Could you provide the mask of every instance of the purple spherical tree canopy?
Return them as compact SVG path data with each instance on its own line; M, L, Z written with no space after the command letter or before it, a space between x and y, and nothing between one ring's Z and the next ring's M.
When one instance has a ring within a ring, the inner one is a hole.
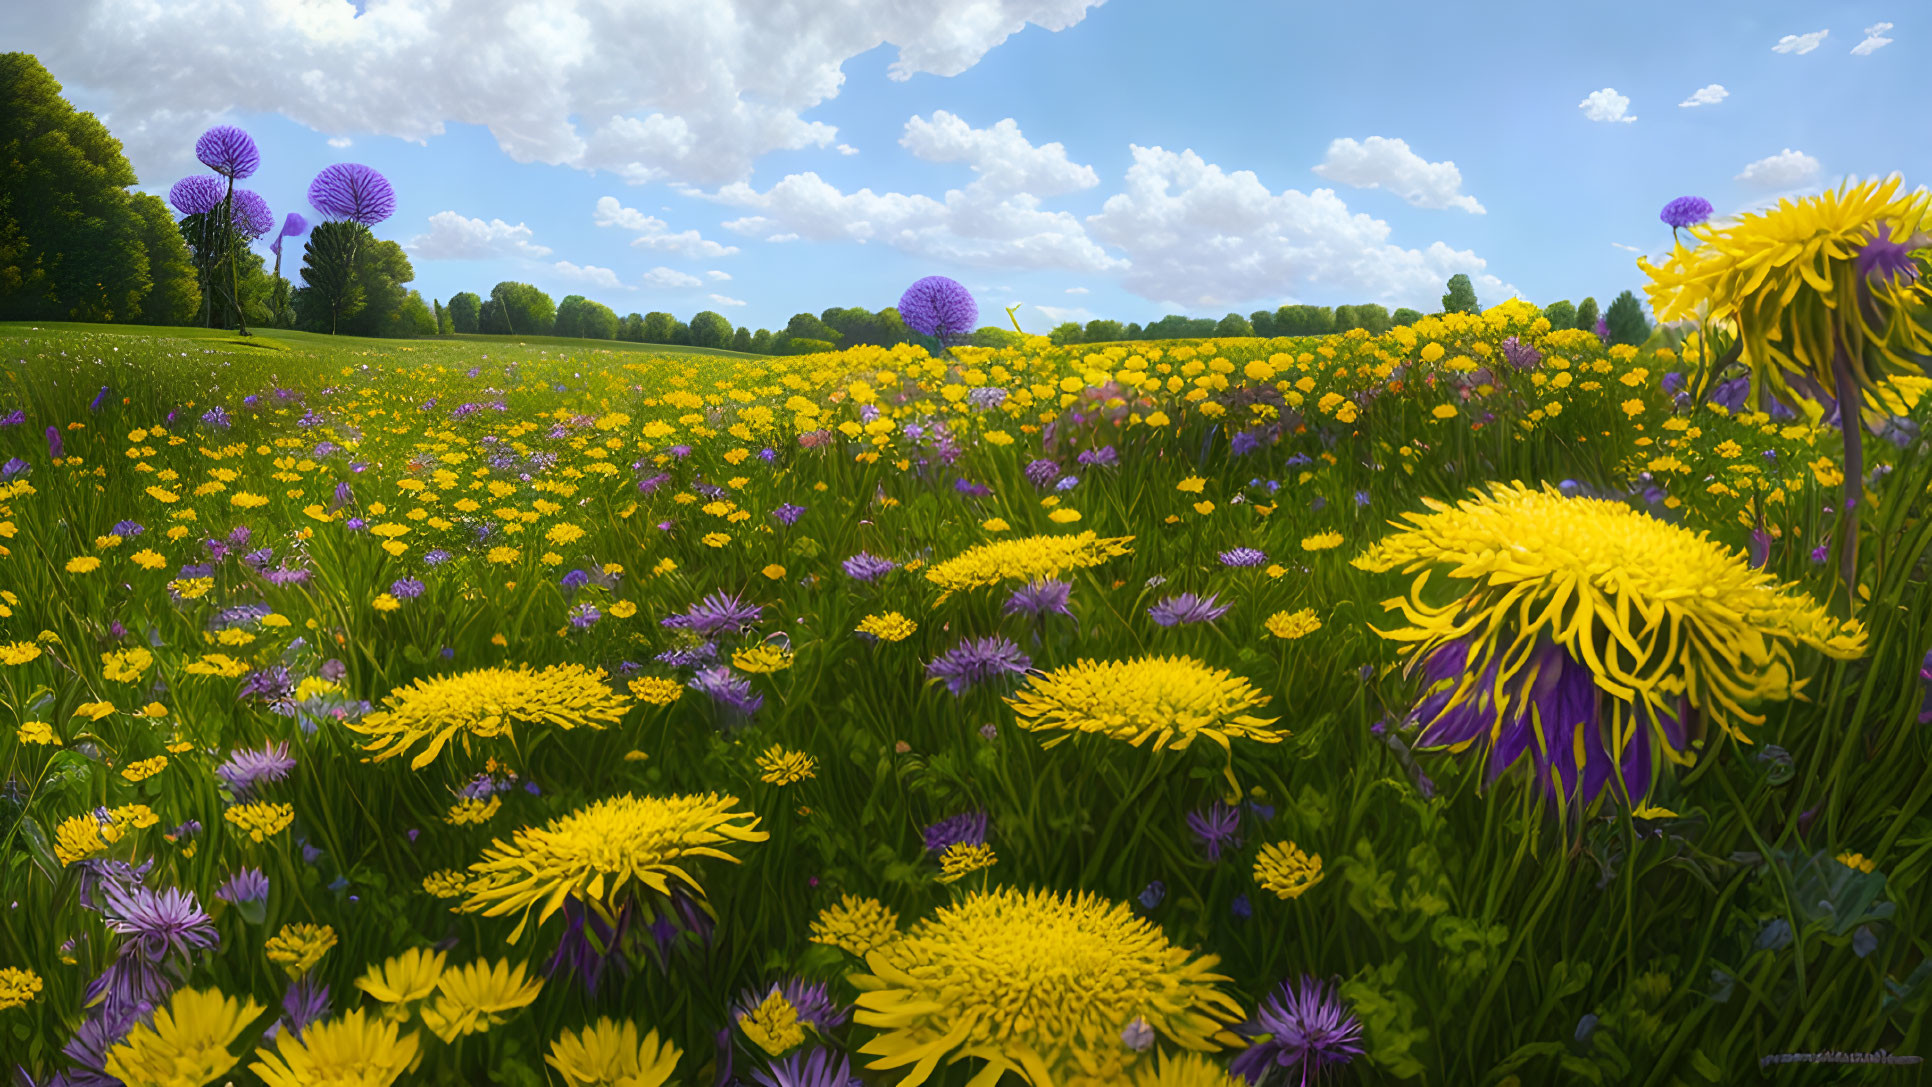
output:
M221 204L225 195L224 183L221 179L205 175L196 175L181 179L172 186L168 199L170 204L183 215L199 215L208 213Z
M347 220L370 226L387 218L395 211L396 201L394 192L388 181L377 171L363 164L339 163L324 168L316 177L308 190L308 201L319 211L332 219Z
M198 160L220 175L237 180L245 179L253 174L259 166L260 156L255 143L247 133L232 125L218 125L207 130L197 141L195 149Z
M973 332L978 314L976 302L966 288L952 279L941 276L928 276L917 281L906 290L899 302L899 312L906 325L922 334L938 338L943 343Z
M1710 217L1714 208L1709 201L1697 196L1684 196L1672 200L1663 207L1659 218L1667 225L1675 229L1702 223Z
M274 216L265 199L253 191L237 188L233 194L233 218L236 231L242 237L252 239L267 233L274 225Z

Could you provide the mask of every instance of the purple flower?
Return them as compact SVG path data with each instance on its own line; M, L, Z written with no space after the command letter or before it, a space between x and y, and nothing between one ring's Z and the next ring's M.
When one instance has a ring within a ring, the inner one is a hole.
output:
M1157 908L1165 899L1166 888L1163 882L1156 880L1150 882L1137 897L1143 908L1150 910Z
M602 614L593 603L586 602L576 606L569 612L568 621L573 629L584 630L589 628L602 618Z
M1929 651L1924 659L1919 675L1925 689L1925 693L1918 721L1922 724L1932 723L1932 651Z
M404 578L394 581L390 587L390 594L400 600L406 600L418 598L426 591L426 586L422 581L412 578Z
M265 234L274 227L274 216L265 199L253 191L239 188L233 192L233 225L238 235L246 239L253 239Z
M103 385L88 407L90 412L96 412L107 399L111 392L110 387Z
M710 697L715 705L739 718L749 718L763 705L763 696L753 692L749 679L738 676L725 666L699 670L688 686Z
M564 592L572 592L589 583L590 579L588 572L582 569L574 569L567 573L560 579L559 586Z
M1060 475L1059 465L1051 459L1041 458L1030 461L1024 468L1024 475L1038 488L1045 489L1051 487Z
M862 582L872 582L897 568L897 564L888 559L862 552L842 562L842 568L849 577Z
M281 228L277 236L271 244L270 248L279 258L281 254L283 239L299 236L308 229L308 223L300 213L290 212L285 217ZM278 397L287 398L281 396L288 390L276 389Z
M252 175L260 165L260 155L255 143L249 135L240 128L229 125L217 125L204 132L195 143L195 155L201 163L222 176L234 180L242 180Z
M325 167L314 179L308 191L308 201L321 213L333 219L352 221L369 227L389 217L396 209L396 197L390 184L379 172L363 164L341 163Z
M1610 331L1605 317L1600 315L1597 319L1594 331L1600 341L1607 342L1610 335Z
M984 386L972 388L967 395L968 404L976 410L984 411L998 407L1004 403L1009 394L1006 388L998 386Z
M1674 230L1704 222L1709 218L1713 211L1713 206L1708 200L1695 196L1682 196L1672 200L1665 205L1660 214L1660 220Z
M1084 466L1098 466L1105 467L1115 465L1118 461L1118 455L1115 447L1108 445L1082 451L1076 458L1077 462Z
M987 836L988 814L983 811L974 811L951 816L925 828L923 834L925 845L928 852L937 855L942 854L949 848L956 844L983 845Z
M654 659L676 668L695 668L715 663L718 656L717 648L711 642L701 642L695 645L675 647L658 654Z
M1866 279L1884 279L1903 278L1908 284L1919 276L1919 267L1911 255L1912 250L1932 246L1932 236L1922 233L1912 235L1899 242L1891 241L1892 232L1882 222L1877 230L1866 239L1857 256L1855 264L1860 277Z
M1120 1037L1126 1047L1136 1052L1143 1052L1152 1046L1156 1036L1155 1032L1144 1016L1137 1016L1122 1029Z
M222 180L205 175L195 175L178 180L170 189L168 200L173 207L185 216L204 215L220 206L225 197L225 188Z
M203 912L192 891L182 891L171 887L164 891L154 891L139 885L125 889L111 884L106 887L106 900L101 907L101 916L106 919L108 928L130 939L121 949L121 955L136 954L154 965L174 954L186 961L195 951L204 951L222 942L213 920Z
M1283 982L1258 1008L1253 1018L1240 1029L1250 1038L1252 1045L1233 1060L1229 1071L1257 1087L1267 1082L1277 1069L1296 1069L1296 1078L1305 1083L1362 1055L1362 1026L1338 993L1331 993L1327 985L1305 975L1298 983Z
M724 633L740 633L762 618L762 606L744 603L738 595L716 592L708 595L684 613L663 618L659 623L666 628L688 630L703 637L709 638Z
M1189 829L1199 841L1208 859L1218 862L1224 849L1239 848L1239 810L1218 800L1207 808L1187 814L1186 821Z
M1514 368L1520 370L1532 370L1539 364L1542 358L1541 352L1535 346L1521 342L1517 336L1510 336L1503 341L1502 348L1505 359Z
M270 1031L271 1037L277 1027L286 1027L298 1040L307 1025L328 1015L331 1009L330 988L308 976L295 981L286 992L282 1004L284 1015Z
M566 898L562 908L566 926L556 951L545 972L553 978L560 972L566 972L581 981L588 996L594 997L605 971L614 966L621 975L629 976L631 969L623 945L627 934L636 920L636 908L627 897L614 918L614 924L600 917L573 898Z
M806 511L806 507L789 503L785 503L772 511L772 516L788 527L795 524Z
M204 413L200 420L206 424L221 429L228 429L232 424L232 420L223 407L215 406Z
M1224 566L1235 567L1252 567L1264 565L1268 562L1268 556L1258 549L1242 547L1219 553L1219 560Z
M1249 897L1245 892L1236 896L1232 902L1230 908L1231 916L1237 921L1244 921L1252 917L1252 905Z
M1013 591L1003 606L1003 613L1010 616L1023 615L1033 618L1041 618L1048 614L1070 615L1069 606L1071 583L1058 580L1045 580L1030 583Z
M1012 675L1023 675L1031 666L1031 661L1014 642L1003 636L995 635L986 638L963 640L960 645L930 662L927 668L928 678L944 681L949 691L956 696L962 696L974 686Z
M63 441L59 430L53 426L46 427L45 435L49 449L50 459L60 459L63 454Z
M251 795L259 785L283 781L296 765L296 760L288 754L287 742L273 742L258 750L241 750L233 752L229 759L216 768L215 772L237 799Z
M451 557L450 552L440 549L434 549L424 554L423 560L426 565L436 566L448 561Z
M849 1011L837 1005L823 982L815 983L795 977L762 990L742 990L736 1000L732 1015L734 1021L752 1013L774 989L796 1010L798 1022L822 1034L845 1024Z
M1232 604L1221 604L1216 593L1201 598L1189 592L1175 596L1167 597L1148 609L1148 614L1159 626L1168 627L1186 623L1211 622L1218 619L1231 610Z
M796 1051L762 1069L752 1072L752 1080L759 1087L861 1087L863 1081L852 1072L848 1057L823 1048Z
M978 318L977 305L970 292L958 282L942 276L928 276L917 281L908 288L899 301L899 312L906 325L923 334L939 339L942 345L971 333Z

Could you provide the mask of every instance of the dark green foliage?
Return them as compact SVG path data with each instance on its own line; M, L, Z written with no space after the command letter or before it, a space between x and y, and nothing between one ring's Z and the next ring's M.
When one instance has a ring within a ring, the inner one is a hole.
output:
M682 346L692 346L692 341L690 325L679 319L674 324L670 340L670 344Z
M177 325L192 323L199 309L201 294L191 255L179 233L172 213L161 199L150 194L136 193L129 196L130 208L139 220L139 240L147 261L146 276L151 287L134 319L144 324Z
M1281 306L1276 313L1275 334L1279 336L1305 336L1327 334L1336 331L1334 311L1330 308L1307 305Z
M734 351L747 352L751 351L752 335L749 329L744 326L738 326L735 331L729 347Z
M1395 325L1387 308L1377 303L1366 303L1354 307L1357 326L1377 335L1386 332Z
M555 324L556 307L548 295L533 285L506 281L495 285L489 298L483 302L479 316L479 332L515 335L551 335Z
M1575 320L1573 327L1587 331L1594 331L1599 315L1598 305L1593 297L1587 297L1577 306Z
M828 352L837 350L831 342L810 338L801 337L793 338L789 337L784 340L785 345L784 354L799 355Z
M452 331L457 334L473 334L479 331L480 297L472 292L461 292L451 297L448 308Z
M1056 346L1062 346L1084 342L1084 333L1081 325L1075 322L1064 322L1051 330L1048 335L1049 341Z
M1236 313L1228 313L1217 323L1214 334L1218 337L1247 337L1255 335L1255 330L1247 319Z
M1542 314L1549 322L1552 330L1562 330L1575 328L1577 312L1575 305L1566 299L1551 304L1543 309Z
M675 317L668 312L654 311L644 315L642 327L642 342L648 343L667 344L671 343L677 322Z
M1082 343L1100 343L1125 340L1125 327L1119 322L1114 320L1096 319L1088 322L1083 330Z
M641 314L634 312L628 314L620 321L617 336L619 340L630 342L644 342L644 319Z
M1216 322L1208 318L1189 318L1183 315L1167 315L1147 326L1143 331L1144 338L1154 340L1203 338L1213 336Z
M831 343L839 343L842 339L841 333L819 317L809 313L797 313L792 316L781 334L790 339L808 339L819 340Z
M713 311L701 311L692 318L690 324L692 345L709 348L722 348L728 345L733 333L733 327L727 318Z
M1610 342L1614 344L1640 345L1649 335L1650 327L1642 304L1632 291L1626 289L1615 298L1604 315L1610 337Z
M1026 339L1025 335L1012 329L988 325L975 330L968 338L968 344L981 347L998 348L1022 345Z
M1254 335L1262 337L1273 337L1277 335L1274 310L1256 310L1249 316L1249 322Z
M1145 338L1145 333L1142 325L1137 322L1130 322L1126 331L1126 338L1130 340L1140 340Z
M372 246L375 240L366 226L349 221L325 221L313 226L304 247L304 263L299 274L304 286L295 292L295 306L298 328L332 333L341 332L343 323L356 317L365 306L361 281L355 273L356 259L361 251ZM184 232L192 234L196 216L184 221Z
M758 354L773 354L773 335L769 330L761 328L753 334L750 348L751 352Z
M1391 327L1401 327L1411 325L1422 318L1423 314L1411 308L1403 307L1395 310L1391 316Z
M580 307L587 301L584 296L572 294L562 299L557 305L552 334L565 337L582 337Z
M1459 273L1450 278L1447 283L1447 292L1442 297L1441 304L1445 313L1480 313L1480 307L1472 282L1467 274Z
M443 335L451 332L448 314L439 300L433 300L433 313L435 321L437 335Z

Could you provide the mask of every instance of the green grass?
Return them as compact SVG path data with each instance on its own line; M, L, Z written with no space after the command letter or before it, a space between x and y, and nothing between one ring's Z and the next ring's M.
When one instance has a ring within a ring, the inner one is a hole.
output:
M482 334L466 334L409 339L376 338L323 334L281 329L251 329L252 336L242 337L232 330L185 326L157 326L80 322L0 321L0 336L28 336L36 332L101 334L146 339L160 338L205 341L266 350L283 350L293 347L352 349L393 349L423 344L468 342L515 346L699 355L749 359L766 357L722 349L550 336L521 336Z

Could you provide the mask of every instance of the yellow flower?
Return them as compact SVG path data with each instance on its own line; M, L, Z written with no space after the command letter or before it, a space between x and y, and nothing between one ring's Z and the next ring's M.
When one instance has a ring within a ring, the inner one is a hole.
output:
M1203 1054L1189 1053L1172 1058L1167 1051L1161 1051L1158 1057L1139 1060L1133 1068L1132 1087L1246 1087L1246 1081L1240 1077L1233 1076L1230 1071Z
M731 542L731 537L724 533L712 532L701 537L701 542L710 548L723 548Z
M948 847L940 857L941 873L937 878L939 883L953 883L971 873L992 867L997 859L991 846L983 843L975 844L959 841Z
M897 643L912 635L918 628L918 623L895 611L874 615L869 615L863 619L856 628L857 632L871 635L885 642Z
M1875 863L1861 854L1854 852L1846 852L1840 854L1835 858L1839 863L1863 873L1869 874L1875 870Z
M1085 1075L1115 1083L1132 1055L1121 1043L1119 1030L1138 1015L1181 1049L1213 1050L1227 1026L1243 1017L1239 1005L1216 986L1228 979L1212 972L1215 956L1193 957L1129 907L1085 894L1003 889L972 893L866 957L869 972L850 976L859 992L854 1022L879 1031L862 1049L874 1071L904 1070L901 1087L919 1087L942 1061L984 1060L977 1081L990 1083L1006 1074L1037 1087L1047 1087Z
M747 649L733 651L733 666L749 674L770 674L789 669L793 662L792 654L788 650L777 644L766 642Z
M527 979L524 964L512 966L505 960L492 965L480 960L464 967L445 971L439 980L437 1001L420 1009L424 1024L446 1043L469 1034L483 1032L506 1021L508 1013L533 1003L543 985L542 979Z
M588 905L607 920L613 920L616 903L633 881L659 895L670 895L674 880L701 895L702 889L680 863L694 857L738 861L718 847L726 842L757 843L770 837L758 829L755 814L734 810L737 798L713 794L639 798L628 794L605 798L553 820L545 828L518 828L509 844L497 839L470 868L481 877L473 881L462 910L494 917L522 910L523 918L510 940L514 944L529 922L529 913L537 908L539 926L571 896Z
M461 897L466 891L469 879L465 873L450 869L444 869L432 873L423 879L422 884L424 891L434 897L443 899Z
M545 534L545 540L554 546L563 547L582 539L586 534L581 527L565 522L561 522L552 526Z
M1304 538L1301 542L1301 546L1304 551L1315 552L1333 549L1341 546L1345 540L1339 532L1331 531Z
M661 1041L654 1029L640 1040L636 1024L602 1017L581 1032L564 1031L552 1044L545 1061L563 1077L567 1087L663 1087L673 1075L682 1052L668 1041Z
M78 705L72 716L77 717L85 716L92 720L97 722L111 715L117 711L111 702L90 702Z
M1255 880L1261 888L1283 899L1296 898L1322 879L1321 856L1305 853L1292 842L1266 844L1259 852L1254 869Z
M29 721L19 726L16 731L17 740L23 744L61 746L62 741L58 734L54 732L48 723L39 721Z
M1210 515L1216 508L1215 504L1210 500L1204 500L1194 503L1192 507L1197 514L1203 516Z
M151 1023L137 1023L121 1042L106 1051L104 1071L130 1087L201 1087L229 1072L240 1060L227 1050L247 1030L264 1009L251 999L242 1004L216 990L183 989L176 991L165 1006L155 1010Z
M770 580L780 580L786 576L786 567L776 564L770 564L763 568L761 573Z
M43 988L43 981L38 974L30 970L13 967L0 968L0 1011L22 1007L36 998Z
M660 677L641 677L630 681L629 686L630 693L640 701L657 706L667 706L677 701L683 692L684 686L676 680Z
M401 607L400 601L392 595L386 592L374 597L373 606L378 612L393 612Z
M0 663L12 666L23 665L39 658L43 652L34 642L13 642L0 645Z
M1313 633L1321 628L1322 622L1313 609L1304 608L1292 613L1285 611L1276 612L1266 620L1265 627L1270 634L1277 638L1291 640L1299 639Z
M520 559L521 553L519 548L505 545L499 545L491 548L485 559L490 563L499 565L516 563Z
M101 566L101 561L98 557L90 556L80 556L71 559L67 562L65 568L67 572L76 574L92 572Z
M259 1048L249 1069L262 1079L265 1087L389 1087L419 1059L419 1034L399 1035L400 1024L369 1018L363 1009L355 1009L338 1018L309 1023L298 1036L290 1030L280 1031L276 1040L277 1054Z
M1064 571L1097 566L1109 559L1128 554L1132 537L1103 539L1090 530L1073 536L1036 536L1002 540L981 545L926 570L928 581L950 592L1011 582L1029 582L1049 579Z
M121 777L130 782L138 782L148 779L166 768L169 759L164 755L159 755L130 764L121 770Z
M1197 476L1190 476L1177 483L1176 489L1183 492L1195 494L1202 494L1206 482L1204 478Z
M634 602L627 600L620 600L615 602L608 608L608 615L618 619L626 619L636 615L638 608Z
M898 937L898 916L875 899L857 897L844 894L838 904L824 908L810 927L811 942L831 945L860 958Z
M1441 420L1446 420L1454 418L1459 414L1457 408L1451 404L1443 403L1434 407L1431 412L1434 418Z
M448 809L445 818L446 823L453 826L480 825L491 819L501 809L501 799L493 795L486 801L471 797L463 797Z
M1008 701L1024 729L1097 734L1138 746L1151 740L1153 750L1186 748L1203 735L1227 751L1232 739L1243 738L1265 743L1279 742L1287 733L1271 727L1273 723L1244 713L1270 700L1243 679L1184 656L1101 662L1084 659L1073 665L1030 676L1027 685ZM1043 744L1048 748L1069 738L1063 734Z
M1049 519L1057 523L1064 524L1078 522L1081 518L1081 514L1076 510L1070 509L1056 509L1049 513Z
M291 923L283 926L276 936L270 938L265 945L266 956L271 962L281 965L291 979L300 978L316 965L327 951L336 945L337 938L332 926L303 923Z
M407 1006L425 998L437 989L444 970L446 952L411 949L389 959L379 966L371 966L354 985L374 999L391 1007L385 1010L386 1017L401 1019L408 1016Z
M816 760L803 752L789 751L775 744L757 757L756 764L762 772L761 781L780 786L815 777Z
M771 1056L776 1057L802 1044L806 1038L800 1025L796 1008L785 999L780 989L775 986L757 1008L738 1017L736 1022L747 1038Z
M569 663L532 671L529 666L486 668L456 675L419 679L413 685L395 689L384 699L383 709L349 725L351 729L373 738L364 747L379 762L405 753L419 741L428 740L427 746L410 761L411 770L419 770L433 762L447 744L460 735L467 751L469 738L490 739L509 736L515 723L544 723L566 731L579 727L601 729L621 719L628 705L606 685L604 672Z
M1002 518L995 517L988 519L982 523L982 527L985 531L992 532L1002 532L1010 530L1010 525Z
M229 807L224 814L225 819L253 841L259 843L287 828L293 819L293 810L290 805L268 802L253 802Z

